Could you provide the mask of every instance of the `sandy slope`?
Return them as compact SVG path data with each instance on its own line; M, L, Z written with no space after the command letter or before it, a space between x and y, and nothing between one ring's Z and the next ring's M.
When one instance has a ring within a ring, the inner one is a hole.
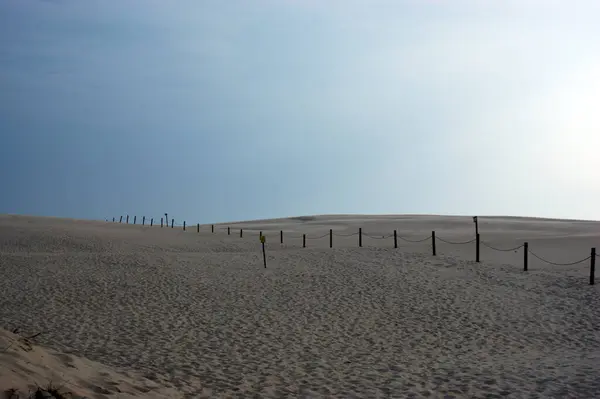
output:
M448 241L470 240L474 235L471 218L427 216L350 216L338 215L233 224L231 237L218 225L218 234L210 234L210 228L183 230L43 218L0 216L0 323L7 329L18 327L30 334L44 331L37 341L54 350L99 362L119 372L139 373L159 386L200 397L445 397L592 397L600 395L600 288L587 285L589 262L571 266L550 266L531 258L529 273L522 272L522 252L482 250L482 264L474 263L474 246L438 243L438 257L431 256L431 243L402 243L394 250L392 238L380 238L397 229L400 236L413 240L428 236L432 230ZM480 229L483 241L505 249L528 241L533 252L560 263L589 257L590 247L600 244L600 223L513 218L481 218ZM263 269L257 231L266 232L269 268ZM336 233L332 250L328 238L308 241L308 248L302 248L302 233L314 237L328 233L330 226ZM364 248L358 248L354 233L360 225L372 238L364 236ZM284 230L284 245L279 244L278 230ZM244 228L244 238L239 238L239 228Z

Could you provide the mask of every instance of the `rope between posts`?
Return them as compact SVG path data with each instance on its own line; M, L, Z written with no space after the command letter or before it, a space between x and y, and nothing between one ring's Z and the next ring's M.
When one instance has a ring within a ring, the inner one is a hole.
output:
M334 236L343 237L349 237L353 236L358 235L357 231L356 233L344 234L333 233Z
M363 233L364 236L374 239L383 239L392 237L393 235L376 236L374 236L367 234Z
M431 237L432 236L428 236L422 239L418 240L413 240L398 236L398 238L404 241L414 243L418 243L423 242L430 239Z
M469 244L475 242L476 240L476 238L473 239L469 241L461 242L454 242L446 240L443 239L437 236L436 235L436 239L437 239L445 243L457 245Z
M482 241L481 244L493 250L504 252L509 252L517 250L523 247L524 247L524 245L520 245L514 248L504 249L496 248Z
M575 262L567 263L559 263L551 262L537 255L531 251L528 252L536 258L546 263L557 266L570 266L585 262L591 258L591 255L586 258Z
M329 233L327 233L323 235L318 237L308 237L307 235L306 239L319 239L329 236Z

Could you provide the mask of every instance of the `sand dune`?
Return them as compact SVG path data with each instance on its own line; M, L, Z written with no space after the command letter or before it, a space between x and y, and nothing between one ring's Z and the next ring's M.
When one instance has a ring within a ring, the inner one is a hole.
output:
M402 241L396 250L389 235L396 229L401 237L416 240L435 232L449 242L473 239L473 224L470 217L332 215L234 223L229 237L221 224L213 235L209 227L178 229L47 218L0 216L0 325L7 330L19 327L25 335L44 332L36 338L56 372L69 388L91 397L122 397L126 395L180 397L314 397L367 398L438 397L590 398L600 396L600 334L599 285L588 286L589 263L554 267L532 257L528 272L522 272L522 251L499 252L482 247L482 263L474 263L474 246L438 243L438 257L431 256L431 243ZM557 263L589 257L590 247L600 244L600 222L481 217L480 230L482 241L504 249L528 241L532 251ZM39 359L22 354L0 356L0 382L25 384L24 371L37 379L50 378L50 371L37 366ZM267 235L268 269L263 269L257 231ZM314 238L327 233L334 228L334 248L330 250L328 238L308 240L308 248L302 248L302 233ZM18 364L30 364L16 376L10 373L19 356ZM364 228L363 248L357 248L357 227ZM135 390L135 386L149 388L148 394ZM279 231L284 230L284 244L279 244ZM3 340L16 339L4 332Z
M113 396L123 398L145 397L150 398L167 398L181 396L176 390L165 388L154 382L144 378L138 373L131 371L119 373L102 364L68 354L44 349L34 344L35 339L31 339L0 329L0 393L12 388L23 397L30 395L39 388L44 389L50 386L57 388L65 396L69 394L72 398L83 397L102 397Z

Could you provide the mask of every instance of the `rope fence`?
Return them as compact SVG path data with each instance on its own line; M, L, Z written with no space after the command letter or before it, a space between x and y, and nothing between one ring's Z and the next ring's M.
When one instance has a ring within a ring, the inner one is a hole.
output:
M406 242L413 243L420 243L428 240L433 238L430 236L428 236L422 239L414 240L413 240L403 237L397 237L404 241Z
M398 239L410 243L422 243L431 239L431 248L433 257L437 255L436 246L436 241L451 245L466 245L475 243L475 261L480 263L480 247L481 245L494 251L503 252L516 252L523 248L523 271L528 271L528 256L529 254L540 261L547 264L555 266L573 266L589 261L590 265L590 274L589 285L595 285L595 270L596 258L600 256L596 251L596 248L591 248L591 254L583 259L566 263L561 263L550 261L531 251L527 242L512 248L499 248L481 240L478 231L475 238L465 241L452 241L437 236L434 230L430 235L420 239L413 239L396 235L398 230L394 230L392 234L370 233L364 233L360 227L358 232L348 233L334 233L332 229L322 235L312 237L305 234L299 235L287 234L286 237L294 239L298 239L302 238L302 247L306 248L307 239L313 241L329 237L329 246L333 249L333 236L346 238L358 236L358 246L363 247L363 236L375 240L385 240L393 237L394 244L394 248L398 248ZM174 228L175 226L180 227L185 231L188 226L185 221L176 223L173 217L169 226L168 220L165 214L165 218L160 218L160 227ZM148 224L146 216L142 216L141 221L141 226L158 226L158 223L154 223L154 218L150 218ZM125 222L123 216L120 216L118 222L115 217L111 218L113 223L122 223L129 224L130 219L130 215L125 215ZM219 231L227 232L228 235L232 235L232 227L217 226ZM284 232L280 229L280 243L284 244ZM198 223L195 227L196 232L200 233L202 226ZM239 238L244 238L243 229L239 228ZM210 225L211 233L215 233L215 224ZM133 225L137 224L137 216L133 216ZM263 232L259 231L259 237L263 237Z
M371 235L364 233L364 236L374 239L386 239L391 237L394 235L387 235L377 236Z
M482 241L481 244L486 247L493 250L503 252L510 252L515 251L523 247L524 245L523 243L522 245L512 248L506 249L502 249L494 247Z
M306 237L306 239L313 240L321 239L325 237L329 236L329 233L323 235L322 236L314 237Z
M558 263L549 261L539 256L530 250L529 253L539 260L548 264L556 266L571 266L582 263L586 261L591 259L591 256L589 256L584 259L578 261L567 263Z
M359 234L357 231L356 233L344 234L334 233L334 236L343 237L348 237L355 236Z
M472 243L476 241L476 238L473 239L468 241L460 242L455 242L443 239L439 237L438 238L439 240L445 243L453 245L463 245Z

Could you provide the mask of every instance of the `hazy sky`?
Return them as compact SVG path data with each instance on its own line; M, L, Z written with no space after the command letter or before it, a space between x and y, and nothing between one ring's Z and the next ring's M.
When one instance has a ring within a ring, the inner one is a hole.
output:
M0 0L0 213L19 213L102 219L125 214L158 217L165 212L189 223L336 213L416 213L542 216L600 219L600 1L496 0L329 1L319 0L174 1L126 0Z

